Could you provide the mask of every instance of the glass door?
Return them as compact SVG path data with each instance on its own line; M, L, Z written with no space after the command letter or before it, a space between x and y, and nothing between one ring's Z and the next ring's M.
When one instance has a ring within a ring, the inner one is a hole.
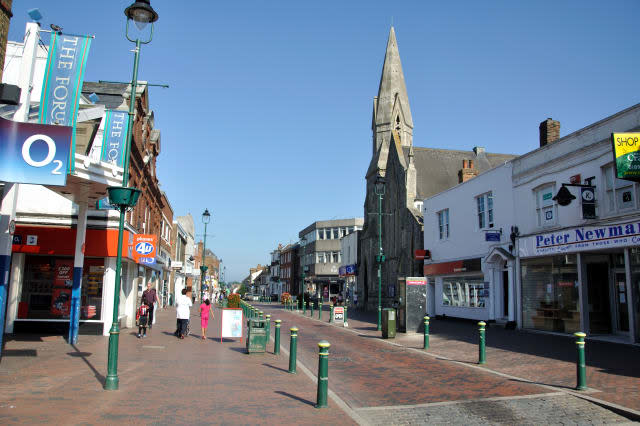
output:
M629 332L628 297L627 293L626 276L625 271L615 271L614 288L614 304L616 312L617 321L616 322L618 332Z

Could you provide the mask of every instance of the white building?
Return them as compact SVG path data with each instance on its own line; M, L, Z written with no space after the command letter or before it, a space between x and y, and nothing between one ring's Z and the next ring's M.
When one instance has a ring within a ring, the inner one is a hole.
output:
M464 183L424 201L425 249L431 251L431 259L425 262L424 270L430 281L434 302L426 308L429 313L467 318L516 322L519 328L564 333L580 331L622 342L640 342L640 184L615 178L611 133L640 131L640 103L566 136L559 138L559 123L550 119L540 124L541 147ZM568 193L575 198L562 202L562 192ZM590 201L596 202L590 211Z
M423 204L425 249L431 253L431 259L425 261L424 272L429 281L427 289L427 314L440 315L482 320L513 321L515 316L514 306L513 275L515 264L509 234L510 227L514 225L514 206L511 179L511 163L507 163L485 172L435 196L424 200Z

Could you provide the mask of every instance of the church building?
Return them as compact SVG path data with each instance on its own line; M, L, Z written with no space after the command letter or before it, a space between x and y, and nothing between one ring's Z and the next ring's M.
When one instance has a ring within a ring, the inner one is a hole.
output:
M366 196L364 206L364 227L360 235L360 254L357 287L359 305L368 310L376 310L378 306L378 270L377 257L379 253L379 204L381 196L382 230L381 244L383 256L381 282L382 308L391 307L398 297L398 281L408 277L419 277L423 275L423 260L414 260L414 251L424 249L423 220L421 210L424 199L439 193L515 157L511 155L486 153L483 147L476 146L470 151L414 147L413 132L414 126L395 33L393 26L389 34L378 93L373 102L372 133L372 158L366 174Z

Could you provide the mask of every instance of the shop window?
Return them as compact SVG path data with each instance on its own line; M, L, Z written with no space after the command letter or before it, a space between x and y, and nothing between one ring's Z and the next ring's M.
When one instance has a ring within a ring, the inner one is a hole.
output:
M492 192L489 192L476 197L477 210L478 222L479 229L493 228L494 224L493 217L493 197Z
M605 187L605 205L608 213L615 213L621 211L625 211L636 207L636 201L638 193L638 185L630 181L615 178L613 164L603 168Z
M73 258L67 258L44 256L27 256L25 260L24 273L24 279L18 309L18 319L68 319L71 305L71 294L73 282ZM104 274L104 259L85 259L82 280L81 303L81 320L101 320L103 278Z
M524 328L548 331L572 333L580 330L580 312L578 300L578 280L576 254L564 255L521 260L522 282L522 294L523 324Z
M445 209L437 213L438 217L439 237L440 240L447 239L449 238L449 209Z
M538 226L542 227L555 225L557 221L557 208L553 199L555 191L555 184L549 184L551 185L546 185L535 190L536 204L536 213L538 222Z
M485 302L488 297L489 290L485 285L483 277L454 277L450 278L443 278L442 291L442 306L481 308L486 306Z

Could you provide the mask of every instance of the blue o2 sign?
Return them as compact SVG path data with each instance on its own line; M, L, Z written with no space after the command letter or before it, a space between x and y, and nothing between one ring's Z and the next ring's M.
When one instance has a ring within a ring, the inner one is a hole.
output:
M0 181L58 186L64 186L66 182L72 135L72 127L17 122L0 118Z

